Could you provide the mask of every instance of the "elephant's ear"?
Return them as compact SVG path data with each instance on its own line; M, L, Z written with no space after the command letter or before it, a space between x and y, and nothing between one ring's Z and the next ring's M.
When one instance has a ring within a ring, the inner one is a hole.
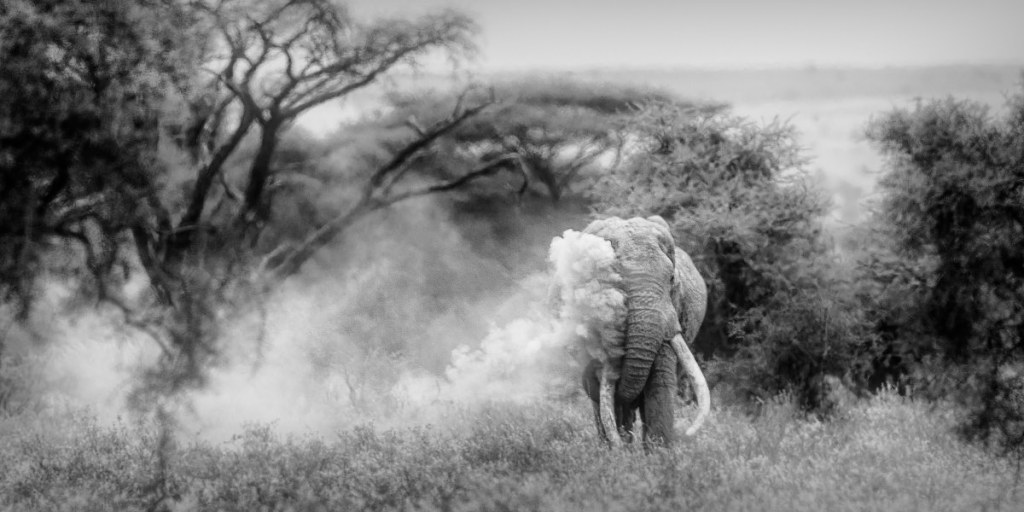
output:
M678 247L673 247L673 266L672 285L670 289L670 297L677 312L681 314L685 307L684 302L684 298L682 295L682 288L685 282L681 273L685 267L687 255ZM683 335L688 335L684 331Z
M671 231L671 229L667 222L660 216L655 215L646 219L656 225L659 232L658 239L659 245L668 257L672 264L671 281L669 289L672 303L678 310L682 302L680 294L678 272L677 251Z
M672 263L673 273L673 278L675 273L675 245L670 226L661 216L655 215L647 218L647 220L654 224L656 229L659 246Z

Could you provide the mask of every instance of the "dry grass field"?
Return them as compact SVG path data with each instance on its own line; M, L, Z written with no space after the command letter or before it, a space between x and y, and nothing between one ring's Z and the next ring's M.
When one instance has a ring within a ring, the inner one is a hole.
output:
M440 423L387 429L366 424L335 433L283 436L271 425L253 425L223 444L197 441L175 447L162 480L153 429L126 425L100 426L86 412L0 419L0 510L142 510L164 505L173 510L454 510L458 511L605 510L955 511L960 510L1016 511L1024 508L1024 493L1015 464L963 443L954 435L955 412L885 393L869 401L853 405L838 419L826 423L801 417L786 401L770 403L754 418L727 407L718 407L703 431L672 448L646 454L637 447L612 453L596 440L588 404L489 405L477 408L447 406Z

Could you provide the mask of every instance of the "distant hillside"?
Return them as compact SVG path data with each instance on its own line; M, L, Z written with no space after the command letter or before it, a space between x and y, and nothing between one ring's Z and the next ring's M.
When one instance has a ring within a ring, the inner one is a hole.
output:
M1010 90L1020 82L1024 66L963 66L862 69L814 68L726 70L678 69L597 70L568 73L582 79L621 82L643 83L661 86L683 96L699 98L703 97L739 103L780 100L800 100L856 97L929 96L991 94L997 95Z

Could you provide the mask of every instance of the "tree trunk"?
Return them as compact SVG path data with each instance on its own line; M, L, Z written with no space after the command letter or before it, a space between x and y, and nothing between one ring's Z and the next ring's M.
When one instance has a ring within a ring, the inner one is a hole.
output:
M270 176L272 159L279 140L280 123L271 121L263 124L259 148L252 163L248 184L245 191L243 206L238 218L246 224L254 220L265 221L269 214L267 202L263 198L266 188L266 183Z

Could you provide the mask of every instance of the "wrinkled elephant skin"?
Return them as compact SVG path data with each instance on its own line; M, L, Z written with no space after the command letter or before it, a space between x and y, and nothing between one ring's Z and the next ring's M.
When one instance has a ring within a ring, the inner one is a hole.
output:
M707 384L685 342L693 340L704 317L706 306L706 287L688 255L676 246L667 223L659 217L623 219L613 217L592 222L584 231L608 240L615 252L616 271L622 276L621 287L626 299L625 350L620 369L604 369L596 359L586 366L583 377L584 388L595 403L595 419L599 431L614 447L621 443L620 432L630 440L629 433L638 410L644 426L644 444L670 445L674 438L674 398L677 391L677 366L681 364L690 379L697 397L699 413L686 435L692 435L707 416L710 406Z

